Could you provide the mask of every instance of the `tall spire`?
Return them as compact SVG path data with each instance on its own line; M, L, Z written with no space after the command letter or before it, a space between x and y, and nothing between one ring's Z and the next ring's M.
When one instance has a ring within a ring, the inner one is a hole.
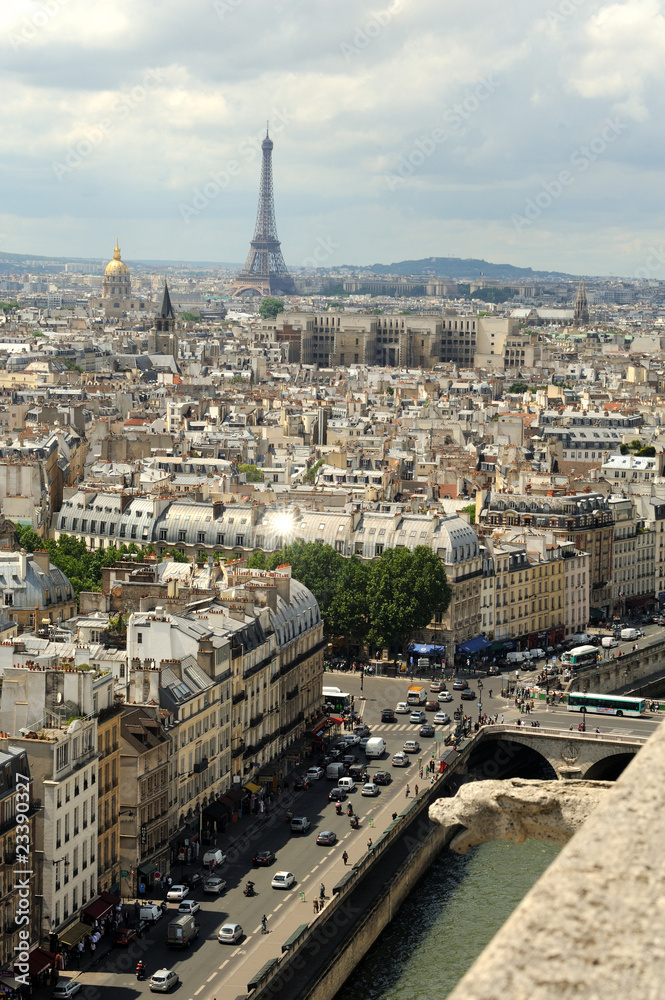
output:
M116 244L114 250L114 260L121 260L121 253L119 245L119 239L117 236L116 240Z
M267 123L266 136L262 143L262 162L259 198L255 228L248 255L242 270L233 283L232 294L237 295L252 292L265 296L276 293L295 294L295 286L283 258L275 220L272 169L272 152L274 144L269 135L269 123Z
M176 315L172 305L168 288L167 282L165 281L162 300L158 315L162 319L175 319Z
M576 326L585 325L589 323L589 312L585 284L582 279L579 283L574 304L574 317L573 321Z

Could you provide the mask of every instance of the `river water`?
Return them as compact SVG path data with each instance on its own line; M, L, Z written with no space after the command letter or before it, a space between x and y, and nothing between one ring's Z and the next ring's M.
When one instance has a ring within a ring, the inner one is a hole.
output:
M438 858L357 970L337 995L337 1000L416 1000L444 1000L532 886L556 856L560 848L530 839L521 845L500 841L484 844L463 857L445 851Z

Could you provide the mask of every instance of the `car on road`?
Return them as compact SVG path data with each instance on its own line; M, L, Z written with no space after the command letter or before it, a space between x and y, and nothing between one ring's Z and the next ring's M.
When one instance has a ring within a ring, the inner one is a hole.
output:
M76 980L68 980L57 984L51 995L54 1000L66 1000L78 993L82 986L80 982Z
M399 751L394 754L391 762L393 767L404 767L409 765L409 760L405 753Z
M309 782L306 776L297 776L293 781L292 786L294 790L301 790L309 788Z
M181 902L189 893L189 887L183 884L173 885L167 893L166 900L173 902Z
M179 913L188 914L192 914L192 915L200 910L200 904L197 900L188 899L183 901L179 904L178 911Z
M325 776L325 771L323 767L318 766L314 766L309 768L306 774L308 781L315 781L319 780Z
M415 740L406 740L403 746L404 753L415 753L419 752L421 748L419 742Z
M226 885L226 881L217 876L211 876L205 880L203 887L203 892L206 894L213 894L220 895Z
M354 727L354 733L358 735L362 739L363 737L367 737L371 736L371 732L370 727L363 723L358 725Z
M310 827L310 823L308 819L302 816L298 817L294 816L291 821L291 831L295 833L304 833L308 831Z
M155 972L149 981L149 987L151 992L168 992L180 984L179 976L175 971L164 968Z
M333 831L323 830L317 836L316 841L317 845L326 846L331 846L335 844L337 840L337 835Z
M276 859L275 855L272 851L264 850L256 853L253 858L253 866L270 866Z
M432 738L435 734L435 727L429 724L424 724L426 725L422 725L419 731L419 736L425 738Z
M436 712L438 708L438 701L428 700L425 704L425 712Z
M408 714L411 710L409 706L406 702L400 702L396 705L395 712L397 714Z
M296 883L295 877L292 873L284 871L279 871L273 877L271 883L271 887L277 889L287 889Z
M477 696L475 692L470 689L466 689L461 692L461 700L465 700L470 701L475 700Z
M460 691L467 689L469 686L467 681L463 679L455 679L452 686L453 690Z
M346 798L346 793L345 788L335 787L331 789L328 795L328 800L332 802L343 802Z
M358 763L358 759L354 754L350 754L342 756L342 762L348 767Z
M114 946L123 947L128 947L131 942L137 937L137 928L122 927L115 930L112 935L112 942Z
M340 759L344 750L338 747L334 747L330 749L330 750L328 755L333 762Z
M453 697L451 693L447 690L442 690L438 695L438 699L437 699L439 703L447 703L453 701Z
M362 786L361 793L362 796L372 797L376 797L380 791L379 787L376 783L372 782L367 782Z
M426 720L425 712L421 710L413 711L412 710L409 721L413 724L424 724Z
M360 741L360 749L365 750L366 748L367 744L372 737L370 736L364 736Z
M395 722L396 720L395 712L391 709L383 709L381 713L381 723L388 723Z
M433 720L435 724L446 725L451 722L450 716L444 711L438 711L435 716Z
M187 875L182 879L183 883L189 887L191 891L199 888L203 885L204 877L201 873L198 872Z
M392 777L390 773L386 771L381 770L376 772L373 777L374 783L378 785L389 785L392 781Z
M442 685L441 681L433 680L430 684L430 691L435 692L440 692Z
M354 732L347 735L346 740L347 746L352 746L360 743L361 737L360 735Z
M243 930L241 925L237 923L227 923L221 926L217 934L218 942L234 944L238 942L243 937Z

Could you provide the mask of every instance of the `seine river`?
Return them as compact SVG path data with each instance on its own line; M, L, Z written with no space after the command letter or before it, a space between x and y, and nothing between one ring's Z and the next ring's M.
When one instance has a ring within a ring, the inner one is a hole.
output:
M423 880L402 907L396 918L368 954L365 961L337 995L335 1000L402 1000L444 1000L534 883L557 855L560 848L529 839L523 846L501 841L484 844L463 858L447 851L442 853Z

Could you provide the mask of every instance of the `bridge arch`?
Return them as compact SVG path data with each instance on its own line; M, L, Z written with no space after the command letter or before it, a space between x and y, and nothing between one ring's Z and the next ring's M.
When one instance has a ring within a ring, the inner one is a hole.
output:
M583 776L587 780L594 780L615 781L634 758L636 750L631 751L627 750L626 751L609 754L602 759L591 764Z
M486 735L485 739L476 740L467 761L467 772L478 780L505 779L514 777L547 779L557 779L559 775L556 769L546 755L519 738L518 734L511 734Z

